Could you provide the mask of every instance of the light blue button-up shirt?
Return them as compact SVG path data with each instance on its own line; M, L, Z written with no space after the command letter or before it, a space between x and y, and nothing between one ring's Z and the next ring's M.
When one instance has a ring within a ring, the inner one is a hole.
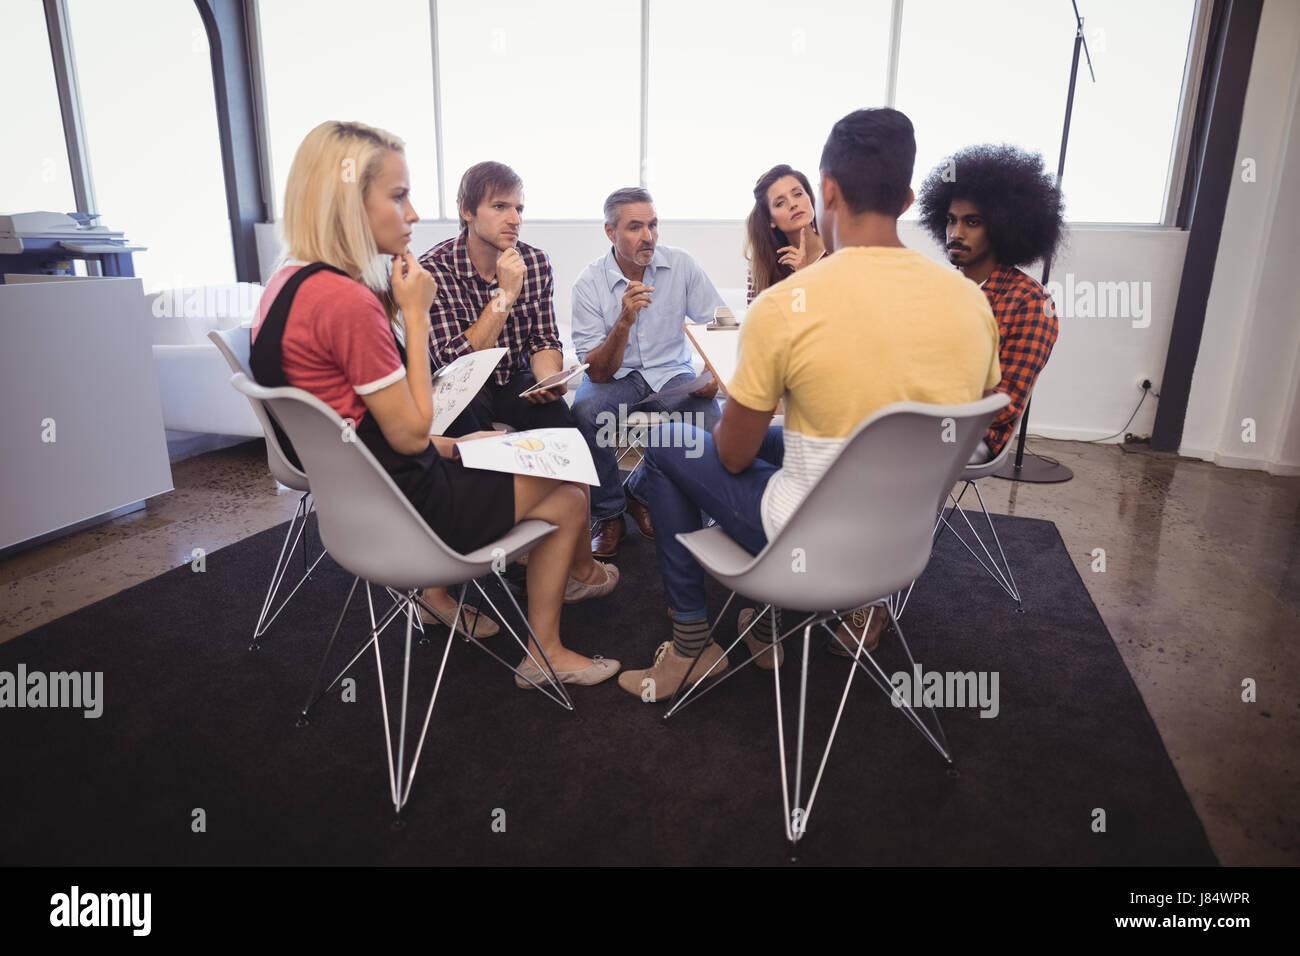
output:
M690 347L683 331L684 321L711 322L715 308L725 304L710 279L687 252L673 247L657 245L641 282L654 288L650 305L641 311L630 330L621 366L613 377L620 380L634 370L639 372L655 392L677 375L692 371ZM612 247L608 254L590 264L575 281L572 292L572 335L575 352L582 362L588 352L603 343L617 321L629 281L618 266Z

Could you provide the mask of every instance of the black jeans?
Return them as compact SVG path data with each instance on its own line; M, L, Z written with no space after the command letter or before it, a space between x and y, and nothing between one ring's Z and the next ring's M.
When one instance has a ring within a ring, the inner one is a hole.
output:
M521 392L537 383L532 371L518 371L503 386L489 380L445 432L446 437L456 438L478 431L492 430L494 422L501 422L519 430L558 427L572 427L574 422L567 404L563 398L544 404L535 404L520 396Z

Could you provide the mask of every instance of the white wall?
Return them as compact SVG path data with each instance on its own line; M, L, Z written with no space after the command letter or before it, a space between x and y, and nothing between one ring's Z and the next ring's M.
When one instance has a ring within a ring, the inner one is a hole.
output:
M1300 251L1300 127L1296 117L1300 92L1300 5L1290 0L1268 0L1264 5L1242 118L1236 173L1230 191L1180 452L1231 466L1264 469L1277 474L1300 475L1300 310L1295 291L1296 256ZM1254 421L1255 441L1244 441L1246 418ZM1242 162L1254 161L1254 181L1250 181Z
M1151 311L1147 327L1133 315L1103 318L1073 315L1070 304L1059 300L1061 332L1055 350L1035 389L1031 433L1057 438L1090 440L1119 432L1142 396L1137 384L1143 376L1152 379L1159 391L1187 238L1181 230L1147 227L1074 226L1053 268L1052 278L1075 290L1073 305L1080 305L1081 290L1091 283L1122 282L1150 283ZM685 248L697 258L728 301L744 306L745 264L742 255L743 225L739 222L674 221L661 223L660 242ZM605 254L609 246L599 222L525 221L521 239L544 249L551 258L556 280L556 315L567 344L571 283L589 262ZM454 222L427 222L416 225L412 248L421 252L454 232ZM269 276L279 247L273 228L257 226L263 280ZM904 242L943 262L941 251L913 222L904 221L901 230ZM1154 418L1155 403L1149 397L1127 431L1149 435ZM1041 273L1037 267L1028 270L1037 278Z

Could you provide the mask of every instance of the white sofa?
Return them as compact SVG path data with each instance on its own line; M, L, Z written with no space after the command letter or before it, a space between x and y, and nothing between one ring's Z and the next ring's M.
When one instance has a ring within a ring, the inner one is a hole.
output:
M158 379L165 428L172 431L261 438L263 431L247 400L230 385L231 369L215 346L206 338L209 330L251 325L263 287L252 283L231 284L173 289L146 296L153 318L153 356Z

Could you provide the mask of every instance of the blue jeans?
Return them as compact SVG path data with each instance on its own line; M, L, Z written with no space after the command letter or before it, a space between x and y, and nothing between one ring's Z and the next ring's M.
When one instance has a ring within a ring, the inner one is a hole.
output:
M695 621L707 619L706 574L676 536L702 528L701 510L711 516L732 539L755 555L768 543L760 515L760 503L769 480L782 465L784 448L782 427L770 427L751 466L739 474L731 474L720 462L711 435L687 425L672 423L661 426L651 438L645 462L642 488L654 522L657 558L675 621Z
M604 383L595 383L586 377L579 388L571 411L576 424L590 447L600 484L591 490L591 517L595 520L605 520L617 517L625 511L624 493L617 461L617 434L622 431L622 422L631 411L675 412L689 414L685 421L702 422L709 431L721 416L716 400L686 396L666 403L652 402L635 409L625 408L620 414L620 406L631 406L655 393L638 371L633 371L623 378ZM646 500L642 489L644 469L639 467L627 481L627 493L638 500ZM664 389L690 381L693 375L683 372L665 384Z

